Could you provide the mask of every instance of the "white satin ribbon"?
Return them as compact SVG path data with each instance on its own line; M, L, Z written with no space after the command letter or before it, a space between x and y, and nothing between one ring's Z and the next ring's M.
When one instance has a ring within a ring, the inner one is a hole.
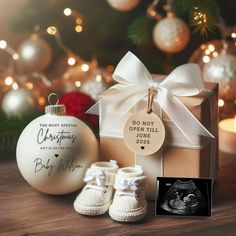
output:
M214 137L195 117L176 96L193 96L198 94L204 87L200 68L197 64L189 63L178 67L169 74L163 81L159 83L153 80L151 75L144 65L135 55L129 52L121 59L113 74L113 78L118 84L114 85L107 91L107 95L100 100L92 107L88 111L88 113L99 114L99 106L100 108L100 114L103 120L102 123L106 125L109 130L121 119L138 103L143 99L147 97L147 92L149 88L156 90L157 92L154 98L154 102L159 103L160 106L170 119L190 142L194 143L194 137L199 136Z
M103 184L104 185L106 179L106 175L104 171L100 170L88 170L86 173L86 175L84 179L85 183L86 182L96 181L97 184L100 188Z

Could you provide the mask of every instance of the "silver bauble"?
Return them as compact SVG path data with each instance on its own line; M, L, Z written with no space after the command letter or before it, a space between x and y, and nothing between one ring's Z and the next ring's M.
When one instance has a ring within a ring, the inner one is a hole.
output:
M19 64L25 72L30 72L41 71L47 68L51 61L52 57L52 52L51 48L47 42L38 36L37 35L33 35L27 40L21 44L18 50L19 58Z
M94 73L89 79L83 82L80 88L80 92L81 91L86 94L93 98L94 100L98 100L98 96L109 87L109 84L105 82L103 77L102 74L98 73Z
M205 64L209 63L211 59L215 58L219 56L221 51L222 51L224 46L224 42L221 40L212 40L202 44L196 49L194 51L190 57L189 60L190 63L195 63L199 64L201 68L203 68ZM230 41L226 41L228 47L227 52L231 54L236 55L236 49L235 45L231 42Z
M215 82L219 83L220 87L220 89L219 93L220 97L228 99L235 99L236 97L236 56L226 53L222 53L217 57L212 59L209 63L204 66L203 70L204 80L206 81Z
M107 0L108 4L113 8L118 11L123 11L123 12L132 10L134 8L139 4L140 0Z
M190 38L190 32L188 27L184 21L176 17L172 14L169 13L167 17L161 20L154 26L153 33L153 39L156 46L161 50L168 53L176 53L181 51L186 47L189 42Z
M23 117L32 113L36 108L36 102L34 96L28 91L24 89L20 88L21 89L13 90L9 91L4 97L2 101L2 108L5 113L10 117L14 117L13 116L22 118Z

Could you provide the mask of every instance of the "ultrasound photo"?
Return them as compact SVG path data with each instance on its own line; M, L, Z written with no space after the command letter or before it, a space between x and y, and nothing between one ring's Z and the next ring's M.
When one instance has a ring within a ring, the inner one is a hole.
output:
M177 178L161 177L157 177L157 188L156 211L156 215L165 215L188 216L211 216L212 194L212 179L196 178Z

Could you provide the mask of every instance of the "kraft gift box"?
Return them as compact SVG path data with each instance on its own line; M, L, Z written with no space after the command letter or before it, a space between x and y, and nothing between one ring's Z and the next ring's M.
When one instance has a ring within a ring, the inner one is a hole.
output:
M197 138L198 145L193 145L187 140L164 112L159 109L158 104L155 104L156 108L164 124L166 132L166 137L163 147L157 153L147 156L140 156L134 153L129 150L121 137L103 132L102 128L104 120L100 113L100 155L102 160L117 160L120 166L132 166L136 164L141 165L147 178L147 187L146 191L148 199L155 199L156 187L156 177L190 177L195 178L202 177L215 179L218 167L218 84L214 83L204 83L204 88L198 95L187 97L177 97L186 107L202 124L207 129L213 134L215 138ZM122 124L132 114L146 106L146 101L143 101L123 117ZM155 75L152 77L156 80L160 80L164 76ZM106 91L99 97L101 98L107 95ZM119 129L119 125L115 125L115 129Z

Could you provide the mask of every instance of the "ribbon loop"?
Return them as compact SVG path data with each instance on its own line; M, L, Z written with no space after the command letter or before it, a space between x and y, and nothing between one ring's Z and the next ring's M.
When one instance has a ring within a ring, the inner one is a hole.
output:
M104 185L106 179L106 175L104 171L100 170L91 170L91 169L86 172L86 175L84 179L85 182L89 182L96 181L97 185L100 187Z
M117 189L120 190L125 190L130 189L134 191L136 193L139 189L141 186L141 181L143 181L139 178L136 178L132 179L121 179L118 184Z

